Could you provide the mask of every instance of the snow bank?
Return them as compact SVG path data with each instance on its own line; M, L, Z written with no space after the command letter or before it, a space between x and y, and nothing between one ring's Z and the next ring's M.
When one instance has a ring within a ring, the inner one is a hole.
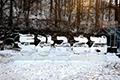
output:
M114 71L113 69L105 68L101 63L97 62L92 62L92 63L88 61L53 61L48 60L44 61L17 61L10 63L4 64L0 64L0 79L3 80L34 80L119 80L120 78L118 71Z
M0 51L0 80L119 80L120 78L120 59L114 54L109 53L106 55L102 54L98 54L86 52L78 54L74 54L74 53L70 47L59 47L55 48L53 47L46 46L42 47L37 47L34 49L28 49L28 51L22 50L19 52L11 50Z

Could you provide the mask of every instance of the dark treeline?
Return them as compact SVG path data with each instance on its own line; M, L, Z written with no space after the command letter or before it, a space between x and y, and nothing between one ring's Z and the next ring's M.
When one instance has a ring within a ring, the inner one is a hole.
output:
M61 33L68 32L87 33L92 33L97 31L95 30L105 27L112 26L117 23L120 24L120 0L109 0L108 2L105 0L0 0L0 29L10 30L10 32L14 31L15 30L25 30L29 32L35 32L39 31L48 32L54 31L55 32L63 32Z

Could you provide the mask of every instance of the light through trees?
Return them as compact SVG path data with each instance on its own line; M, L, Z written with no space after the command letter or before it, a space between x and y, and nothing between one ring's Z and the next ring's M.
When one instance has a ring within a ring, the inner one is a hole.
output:
M120 0L0 0L0 27L6 28L5 27L24 29L31 30L31 29L44 30L57 31L64 32L68 31L84 33L91 33L95 31L100 28L109 27L109 26L117 23L120 24ZM109 25L107 24L110 23Z

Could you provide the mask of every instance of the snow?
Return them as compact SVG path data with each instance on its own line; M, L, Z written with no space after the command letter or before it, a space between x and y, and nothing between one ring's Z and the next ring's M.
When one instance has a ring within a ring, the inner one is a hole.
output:
M89 40L82 35L81 35L77 37L74 37L75 40L79 42L75 43L74 42L73 48L72 48L75 54L76 53L77 54L86 52L93 53L99 53L95 50L100 50L100 54L102 52L103 53L107 53L107 38L105 36L97 37L90 37L91 40L94 41L93 45L90 47L89 48L87 44L86 44L88 41Z
M63 40L63 43L68 43L68 39L66 37L62 36L57 36L57 40Z
M74 37L75 40L81 42L81 43L84 42L84 43L88 42L88 39L84 37L82 36L84 35L81 35L77 37Z
M39 35L38 38L40 40L42 41L40 42L45 42L46 40L47 39L43 36Z
M21 34L20 35L20 42L34 42L34 35L30 34L23 34L25 35Z
M90 53L86 53L74 54L70 47L60 47L54 48L47 46L43 46L45 47L36 47L36 49L39 48L38 51L33 50L29 51L30 49L29 50L25 52L21 50L20 52L9 50L0 51L0 55L4 55L5 56L0 56L0 80L119 80L120 78L120 72L119 74L120 68L120 59L114 54L109 53L106 55L102 54Z
M90 50L87 44L86 43L76 42L78 43L74 43L72 48L75 54L76 52L77 54L80 53L90 52Z
M53 41L51 36L48 36L48 42L49 44L53 44L55 42Z
M103 36L99 37L90 37L90 39L96 43L107 43L107 37Z
M75 54L76 53L80 53L83 52L81 53L86 52L96 52L96 50L100 50L101 52L106 53L107 51L107 38L105 36L97 37L90 37L92 41L94 41L93 45L91 45L93 46L89 48L87 44L86 44L88 40L86 39L88 38L86 38L81 35L77 37L74 37L75 40L79 42L75 43L74 44L72 48ZM30 48L30 46L34 47L33 46L35 45L32 45L29 44L34 42L34 35L29 35L31 34L27 35L26 34L24 35L21 34L20 38L20 42L23 43L24 41L24 44L19 44L20 47L24 47L26 50L27 47ZM57 36L58 41L59 40L63 40L63 43L60 45L56 45L58 46L62 46L68 43L68 41L66 37L62 36ZM39 35L38 38L39 40L40 38L41 42L44 42L45 44L46 38L43 36ZM51 36L48 36L48 42L49 46L51 44L53 44L53 39L52 41ZM44 44L40 44L40 46L44 46ZM99 46L98 44L99 42ZM25 46L26 44L27 46ZM61 50L62 52L62 49Z
M100 50L100 52L105 53L107 53L107 43L99 43L101 44L97 43L93 43L93 44L90 49L90 52L95 53L97 51L95 50Z
M94 41L94 42L91 48L90 49L91 52L94 53L97 51L95 50L99 50L104 53L107 53L107 38L104 36L100 36L102 37L90 37L91 40Z
M88 51L79 52L82 48L87 50L91 50L90 49L86 47L87 48L82 47L80 50L76 45L76 50L80 54L76 54L73 49L73 47L70 47L69 43L66 43L58 46L58 45L54 47L51 47L49 43L47 44L39 44L39 45L35 47L34 45L22 45L21 47L21 51L9 50L0 51L0 80L119 80L120 78L120 59L113 53L107 53L106 55L103 53L96 53ZM51 41L51 37L49 37L49 42Z

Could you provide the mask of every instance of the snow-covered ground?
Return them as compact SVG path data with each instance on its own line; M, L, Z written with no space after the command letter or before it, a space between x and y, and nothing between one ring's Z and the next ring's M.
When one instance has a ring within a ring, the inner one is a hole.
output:
M88 51L85 51L81 52L82 48L81 49L76 46L76 51L80 53L75 53L73 48L75 47L70 47L69 44L66 44L58 45L55 47L51 47L50 44L39 44L39 45L35 47L34 45L24 45L20 44L21 50L19 51L12 50L8 50L0 51L0 80L120 80L120 60L115 54L109 53L105 54L101 52L95 53L89 51L92 50L88 48ZM30 40L31 38L27 39Z
M12 50L8 50L0 51L0 80L120 80L120 61L118 57L114 54L109 53L106 55L102 54L90 53L86 53L74 54L70 47L64 47L60 49L60 47L58 48L50 48L49 52L48 50L47 52L48 47L43 47L45 48L41 50L36 47L36 49L31 49L34 47L29 47L32 48L28 50L26 49L21 50L20 52ZM44 52L44 56L43 54Z

